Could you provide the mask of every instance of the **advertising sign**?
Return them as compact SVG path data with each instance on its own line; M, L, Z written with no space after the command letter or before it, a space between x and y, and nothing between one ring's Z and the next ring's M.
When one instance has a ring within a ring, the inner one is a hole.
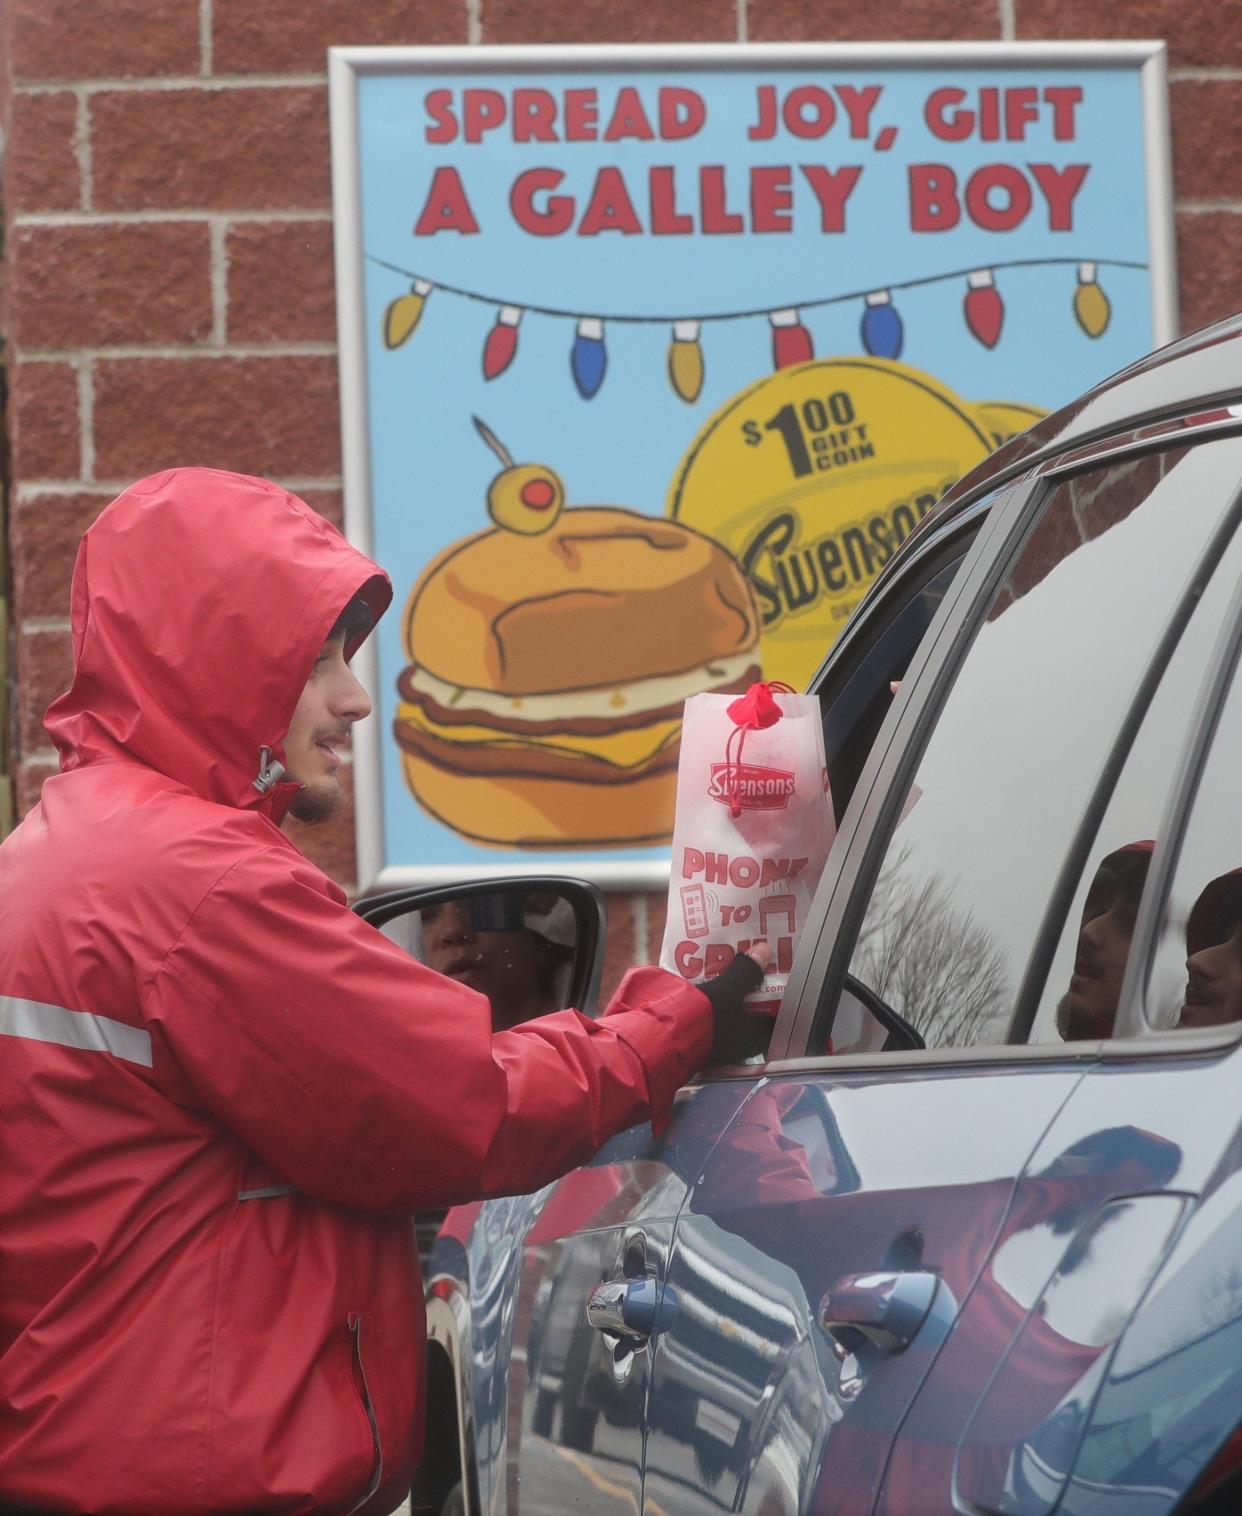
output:
M377 712L356 751L361 881L366 885L557 866L625 887L666 878L682 703L693 693L740 690L759 677L802 688L881 567L952 482L1007 437L1175 333L1164 57L1162 44L332 50L331 80L347 532L392 573L398 601L367 656Z

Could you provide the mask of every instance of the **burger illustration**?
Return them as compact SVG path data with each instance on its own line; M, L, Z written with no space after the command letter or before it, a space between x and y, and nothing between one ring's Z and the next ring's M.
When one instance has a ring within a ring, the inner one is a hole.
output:
M758 618L750 587L731 554L710 538L681 524L621 508L587 506L565 509L563 483L549 467L516 463L477 417L474 424L505 466L489 485L487 503L493 526L451 544L428 565L409 594L402 631L410 663L400 676L395 732L409 789L424 808L461 834L479 842L526 848L651 845L671 837L683 701L700 691L741 692L759 677Z

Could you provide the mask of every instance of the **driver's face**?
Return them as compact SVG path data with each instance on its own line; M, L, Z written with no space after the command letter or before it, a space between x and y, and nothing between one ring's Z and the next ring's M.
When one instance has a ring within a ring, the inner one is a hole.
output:
M453 902L425 908L420 912L424 946L424 959L429 967L487 996L492 1006L494 1031L503 1030L553 1007L545 1004L542 989L543 969L532 934L526 931L474 931L468 909Z
M1058 1010L1058 1020L1062 1035L1068 1040L1109 1038L1112 1034L1137 912L1137 901L1119 895L1102 907L1089 899L1085 908L1069 988Z

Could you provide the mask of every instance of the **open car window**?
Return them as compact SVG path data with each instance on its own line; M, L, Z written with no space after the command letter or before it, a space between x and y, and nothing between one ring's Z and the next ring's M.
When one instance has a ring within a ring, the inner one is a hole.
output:
M869 611L862 637L837 663L829 663L815 689L821 700L826 760L836 821L839 826L868 755L892 701L892 684L900 681L974 541L981 521L977 518L950 536L938 551L930 553L892 584L886 597Z

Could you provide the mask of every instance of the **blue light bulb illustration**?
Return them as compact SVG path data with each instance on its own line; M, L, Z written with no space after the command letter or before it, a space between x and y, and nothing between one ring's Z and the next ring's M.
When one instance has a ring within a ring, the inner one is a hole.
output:
M581 397L588 400L594 397L603 382L607 365L607 356L603 338L603 321L597 318L583 318L579 320L571 354L571 370L575 384Z
M903 323L892 301L890 293L886 290L866 295L866 304L861 323L861 340L865 350L869 355L891 359L899 358L902 350L904 335Z

